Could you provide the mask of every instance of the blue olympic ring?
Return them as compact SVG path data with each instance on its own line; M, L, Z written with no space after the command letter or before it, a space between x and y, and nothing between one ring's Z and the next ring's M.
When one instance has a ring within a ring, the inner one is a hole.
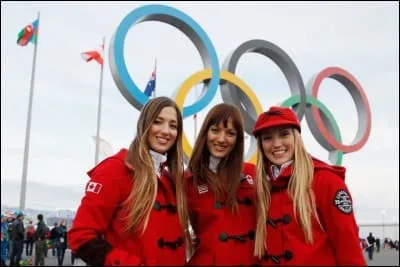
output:
M115 70L116 75L113 75L115 82L121 86L123 94L128 101L139 110L149 99L138 87L129 75L124 57L124 45L127 34L131 26L146 21L156 20L163 22L167 20L172 21L172 24L179 29L190 38L194 42L200 53L208 56L203 62L205 66L212 68L212 75L210 83L206 85L208 89L203 97L197 102L189 106L183 108L183 118L196 114L208 105L212 100L216 94L220 78L220 71L218 59L216 51L211 41L205 31L190 17L181 11L172 7L159 5L148 5L133 10L123 19L111 41L109 58L110 58L111 71Z

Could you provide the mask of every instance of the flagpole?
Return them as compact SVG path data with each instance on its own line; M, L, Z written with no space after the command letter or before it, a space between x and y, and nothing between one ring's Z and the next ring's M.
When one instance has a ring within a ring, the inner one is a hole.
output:
M28 164L30 140L31 120L32 114L33 94L35 78L36 63L39 34L40 12L37 12L37 18L38 22L37 29L36 38L34 46L33 62L32 65L31 80L29 98L28 111L26 128L25 139L24 155L21 186L20 199L20 210L25 210L26 199L27 177Z
M193 145L195 144L197 135L197 113L195 113L194 116L194 138ZM199 97L198 94L198 88L196 83L195 90L196 99L197 101Z
M96 137L95 160L95 165L97 165L99 160L99 156L100 134L101 111L102 98L103 80L104 62L103 60L103 64L101 64L100 73L99 96L98 103L97 126ZM105 37L104 35L102 44L103 52L103 56L105 53L104 54L105 41ZM103 59L104 60L104 56Z
M155 70L155 75L158 75L156 74L157 70L157 58L155 58L155 65L154 65L155 67L154 72ZM156 96L156 82L154 87L153 94L153 98L157 97Z

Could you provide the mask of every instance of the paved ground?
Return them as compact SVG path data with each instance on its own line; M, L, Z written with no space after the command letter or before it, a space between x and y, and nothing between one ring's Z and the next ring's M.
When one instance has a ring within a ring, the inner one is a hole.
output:
M383 249L378 253L374 253L372 261L368 260L367 253L364 254L368 266L399 266L399 251L392 249ZM57 266L58 264L56 255L53 258L51 251L49 250L47 259L45 257L45 266ZM65 257L63 264L63 266L72 266L71 261L71 255L70 250L66 250ZM79 259L73 266L86 266L86 264ZM25 257L25 254L22 256Z
M52 251L50 250L48 251L48 255L45 259L45 266L58 266L58 263L57 256L52 256ZM69 249L67 249L65 255L63 263L63 266L72 266L71 259L71 253ZM86 266L86 265L83 261L79 260L77 260L74 265L75 266ZM22 257L24 259L31 259L34 264L34 256L32 257L26 257L25 252L25 250ZM9 261L7 261L7 266L9 263ZM33 256L34 254L34 249L33 251Z
M367 253L364 254L367 262L368 266L399 266L399 251L397 251L393 249L384 249L377 253L375 252L373 255L373 259L372 261L368 260L368 258Z

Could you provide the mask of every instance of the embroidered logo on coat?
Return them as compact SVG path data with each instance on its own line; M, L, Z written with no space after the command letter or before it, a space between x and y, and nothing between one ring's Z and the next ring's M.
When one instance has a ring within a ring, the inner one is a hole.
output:
M346 214L351 214L353 210L352 206L352 202L349 194L345 190L341 189L336 192L334 200L334 204L338 210L339 209L342 212Z
M250 175L246 175L245 177L248 183L248 184L253 185L254 184L253 179Z
M208 192L208 186L205 184L201 184L203 185L198 185L197 187L199 195L200 194L202 194Z
M91 192L97 194L99 194L101 190L102 186L102 184L94 182L90 182L87 184L86 191L87 192Z
M248 174L244 176L244 174L242 174L241 178L241 182L247 181L248 184L253 185L254 183L252 176L251 176Z

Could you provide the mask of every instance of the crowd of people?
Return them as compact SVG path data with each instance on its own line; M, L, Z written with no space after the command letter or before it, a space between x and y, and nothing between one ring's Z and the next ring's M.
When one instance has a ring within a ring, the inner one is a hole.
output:
M373 260L373 256L375 252L378 253L380 252L381 248L392 249L396 249L398 252L399 248L399 241L397 240L394 241L390 238L386 237L382 245L381 242L380 238L374 236L372 232L370 232L368 236L365 238L360 238L360 245L363 250L368 253L368 258L369 260Z
M52 228L51 228L46 224L42 214L37 214L37 221L34 225L33 220L29 220L27 224L25 224L25 214L21 211L16 211L12 214L1 214L1 266L19 266L24 265L45 266L45 260L48 256L48 250L52 251L52 256L57 258L58 266L63 266L65 252L68 246L67 237L67 226L64 220L61 220L59 226L56 222ZM24 248L25 246L25 257L23 257Z
M237 107L225 103L214 106L206 116L194 145L190 159L185 166L182 147L183 121L181 111L173 100L167 97L157 97L148 101L141 110L136 129L136 134L128 148L123 148L117 153L105 159L88 171L89 181L69 232L62 222L50 231L39 217L36 229L26 248L27 254L32 252L30 244L35 243L36 253L35 263L43 263L46 251L44 241L47 234L62 266L66 246L69 245L73 253L89 265L97 266L112 265L124 266L143 265L205 265L209 266L228 265L349 265L366 266L358 234L351 194L345 182L345 168L328 164L310 155L303 143L300 123L293 109L274 106L258 116L252 131L257 143L257 163L244 162L244 120ZM20 260L25 227L18 222L10 224L16 229L12 239L11 266Z

